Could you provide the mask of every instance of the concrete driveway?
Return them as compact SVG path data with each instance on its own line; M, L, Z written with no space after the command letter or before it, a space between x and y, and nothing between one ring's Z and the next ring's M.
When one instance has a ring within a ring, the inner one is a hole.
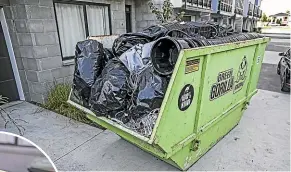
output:
M27 124L22 124L26 129L24 136L36 143L52 158L59 170L66 171L102 170L177 170L177 169L134 146L108 130L104 131L81 123L76 122L46 110L39 111L39 107L27 102L19 102L11 106L4 109L7 111L12 111L13 117L20 117L26 120ZM290 110L290 95L263 90L259 90L258 94L252 99L251 104L245 113L239 125L234 129L195 164L189 170L290 170L290 118L289 114ZM18 133L11 125L6 129L0 124L2 130Z

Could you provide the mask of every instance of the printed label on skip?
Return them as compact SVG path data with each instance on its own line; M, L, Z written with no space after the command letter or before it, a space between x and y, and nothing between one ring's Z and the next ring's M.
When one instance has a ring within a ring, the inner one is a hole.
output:
M178 106L181 111L183 111L187 110L190 106L193 100L194 96L194 89L192 85L190 84L188 84L184 86L180 93L178 101Z
M195 59L191 60L187 60L186 62L185 73L186 74L198 71L199 69L200 59Z

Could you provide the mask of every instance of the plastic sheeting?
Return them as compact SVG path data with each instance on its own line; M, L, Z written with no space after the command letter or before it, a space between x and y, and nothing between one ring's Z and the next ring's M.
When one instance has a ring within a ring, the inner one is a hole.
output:
M129 108L129 117L135 120L146 115L150 113L153 109L160 108L161 105L168 85L168 80L166 77L162 77L158 75L154 72L154 69L150 66L142 71L137 79L136 84L137 86L132 95L131 104Z
M95 80L100 74L101 73L104 66L104 52L103 45L95 40L86 40L84 41L78 42L76 46L75 57L75 69L73 82L74 86L74 92L75 96L79 98L84 103L82 104L87 105L90 95L90 89L93 84Z
M151 65L151 60L150 56L152 45L153 47L154 41L143 45L139 44L133 47L120 56L120 59L127 68L130 73L129 83L130 89L134 91L132 92L131 97L130 108L129 106L128 111L129 116L127 118L135 120L145 115L150 113L150 111L161 106L162 101L168 84L166 77L161 77L155 73ZM118 114L116 118L118 119L122 119L122 121L128 121L124 116L120 117L123 114Z
M106 65L101 74L96 80L91 89L91 96L90 100L91 110L100 116L108 116L128 126L133 127L139 132L143 132L146 135L151 133L156 117L148 115L155 109L160 108L167 88L169 78L160 76L155 73L151 64L150 56L151 48L154 42L151 42L143 45L139 44L134 46L121 55L119 59L115 58L110 60Z
M165 26L159 25L154 25L152 26L151 26L143 30L142 33L147 35L152 41L160 38L161 37L165 36L169 30L164 27Z
M101 116L114 115L118 112L126 110L128 92L129 88L128 84L129 72L125 65L118 59L114 57L114 59L109 60L102 72L102 73L96 80L94 84L91 89L91 95L90 100L91 110L95 112L97 115Z
M155 40L166 35L169 30L164 27L160 25L154 25L147 28L140 32L134 33L127 33L122 35L114 41L112 48L114 54L118 57L122 55L124 53L129 49L138 44L145 44Z
M123 126L141 134L142 135L146 137L150 137L151 135L157 119L158 118L159 110L161 109L157 108L159 109L153 109L150 113L145 115L142 117L135 120L133 119L129 119L127 114L124 115L123 118L120 119L116 118L112 118L111 120L118 123ZM124 122L124 120L125 119L128 121Z
M114 58L115 56L112 51L113 50L107 49L109 48L104 48L104 61L106 65L109 60Z
M127 68L130 72L131 78L134 77L139 74L142 70L151 64L150 54L152 46L153 46L154 42L149 42L151 43L143 44L138 44L133 47L122 54L119 58Z
M145 44L151 41L151 38L145 34L141 33L127 33L129 34L124 34L122 35L114 41L112 49L114 54L118 57L120 56L129 49L138 44Z
M79 42L77 43L76 48L75 54L77 67L77 74L89 85L87 86L92 86L96 78L102 71L104 64L104 52L103 45L95 40L84 40L86 41Z
M92 110L101 115L106 115L109 113L122 121L128 121L126 116L127 111L134 110L134 113L140 113L140 116L150 112L154 108L159 108L167 85L166 79L154 74L151 66L150 55L151 48L154 42L143 44L138 44L127 51L118 59L116 58L109 61L105 67L101 75L96 80L94 85L91 89L91 97L90 102ZM131 109L128 109L129 101L132 101ZM128 118L133 118L131 114Z

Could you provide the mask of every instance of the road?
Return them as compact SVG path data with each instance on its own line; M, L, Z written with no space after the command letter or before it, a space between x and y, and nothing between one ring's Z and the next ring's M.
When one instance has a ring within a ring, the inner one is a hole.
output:
M280 58L278 54L281 52L284 52L290 48L290 38L290 34L284 34L267 34L266 35L271 37L271 41L268 45L266 51L261 71L260 79L258 84L258 88L260 89L277 92L282 93L280 89L280 79L276 72L277 65L281 57ZM276 37L283 37L284 39L279 39ZM289 39L285 39L287 38L289 38Z

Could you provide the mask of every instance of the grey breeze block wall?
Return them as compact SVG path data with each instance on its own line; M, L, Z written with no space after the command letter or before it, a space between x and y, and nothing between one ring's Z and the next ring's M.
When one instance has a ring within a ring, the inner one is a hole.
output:
M46 97L54 82L60 83L61 82L72 82L72 77L74 69L74 65L67 65L62 61L58 36L52 0L10 0L10 6L4 7L4 10L17 63L26 100L35 102L44 103ZM134 12L136 0L90 0L89 2L104 3L110 4L111 10L112 32L114 34L120 34L125 33L126 29L125 20L125 4L131 5ZM135 31L135 21L136 15L132 15L133 31Z
M136 30L139 31L140 31L145 28L154 24L155 24L159 23L154 14L152 14L150 9L148 5L148 0L136 0L135 4L136 22ZM154 0L153 2L157 7L161 7L163 3L163 0Z

